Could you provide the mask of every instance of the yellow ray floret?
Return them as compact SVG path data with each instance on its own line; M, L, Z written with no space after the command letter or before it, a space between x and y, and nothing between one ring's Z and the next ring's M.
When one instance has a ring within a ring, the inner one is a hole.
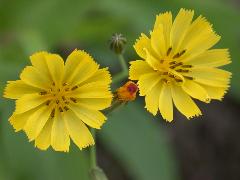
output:
M16 109L9 120L16 132L22 130L27 134L29 141L35 141L35 146L42 150L46 150L51 146L54 150L67 152L69 151L70 139L81 149L94 144L94 140L87 126L94 128L100 129L106 119L105 115L99 111L107 108L111 105L112 95L110 88L111 76L107 68L100 69L98 64L94 61L92 57L85 52L78 50L74 50L68 57L65 64L60 55L43 52L34 53L30 58L32 65L25 67L20 75L20 80L12 81L8 81L4 94L4 98L16 99Z
M185 117L190 118L201 115L201 111L195 103L192 98L208 103L213 99L222 100L230 85L231 73L225 70L218 68L232 62L228 49L210 49L220 40L220 36L215 33L210 23L204 17L200 16L194 20L194 10L189 10L181 9L174 20L172 18L172 13L168 12L157 15L154 27L149 36L142 33L140 37L134 45L136 52L143 60L130 61L129 78L132 80L137 80L139 88L140 96L145 96L145 108L155 116L159 111L163 118L169 122L173 120L173 104Z

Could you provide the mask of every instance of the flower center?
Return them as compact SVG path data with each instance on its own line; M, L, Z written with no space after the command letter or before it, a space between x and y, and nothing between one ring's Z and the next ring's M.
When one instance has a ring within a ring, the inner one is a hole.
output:
M186 73L190 72L190 69L194 66L187 64L182 63L184 62L179 61L179 58L186 53L186 50L183 50L175 54L172 53L172 49L171 47L167 50L166 55L162 60L161 58L160 62L159 71L163 77L162 80L162 81L166 83L170 83L174 81L178 83L182 83L184 79L185 78L191 80L193 80L193 77L187 76Z
M54 117L55 113L55 110L57 110L60 112L68 111L69 109L69 105L71 102L76 103L77 103L77 99L73 97L71 97L71 92L77 89L79 87L77 86L70 87L67 83L60 84L62 85L57 85L54 83L52 83L51 87L46 91L39 92L41 93L39 94L45 97L46 97L46 105L49 106L53 107L52 114L51 112L51 117Z

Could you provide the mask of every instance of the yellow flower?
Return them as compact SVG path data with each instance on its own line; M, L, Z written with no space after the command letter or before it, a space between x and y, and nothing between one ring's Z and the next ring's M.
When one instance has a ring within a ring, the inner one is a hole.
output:
M30 141L35 140L35 146L45 151L50 145L55 151L69 151L70 139L81 149L94 144L94 140L86 125L99 130L106 118L100 111L110 106L112 98L112 94L109 88L111 81L111 77L107 68L99 69L99 65L94 62L93 58L83 51L75 50L68 57L65 63L59 55L45 52L34 53L30 58L32 65L25 67L20 75L20 80L13 81L9 81L4 93L4 97L12 99L16 99L16 109L9 120L16 131L24 130Z
M213 46L220 40L220 36L213 31L212 26L204 17L200 16L192 22L194 11L181 9L173 22L171 12L164 13L157 16L153 30L148 37L143 33L134 46L137 53L143 60L132 61L130 69L130 80L138 80L138 84L140 92L140 96L145 96L146 108L155 116L159 110L163 118L169 121L173 121L173 103L180 112L188 118L201 115L201 111L194 102L192 98L208 103L213 99L221 100L229 87L231 73L218 68L219 67L231 63L228 49L209 49Z

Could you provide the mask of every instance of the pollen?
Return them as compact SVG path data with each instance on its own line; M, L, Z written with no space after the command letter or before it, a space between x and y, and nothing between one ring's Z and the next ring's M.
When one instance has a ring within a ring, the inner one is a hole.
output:
M45 96L48 99L46 103L47 106L50 106L57 110L59 110L59 112L63 112L68 110L69 108L66 106L70 103L69 102L77 103L77 99L73 97L71 97L71 93L79 87L77 86L70 87L67 83L63 83L62 85L57 85L53 82L51 87L50 87L48 91L44 91L39 93L41 96Z

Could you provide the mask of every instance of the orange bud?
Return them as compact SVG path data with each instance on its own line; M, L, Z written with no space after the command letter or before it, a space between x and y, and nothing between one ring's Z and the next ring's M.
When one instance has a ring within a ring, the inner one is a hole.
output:
M137 91L138 91L138 87L137 86L134 82L130 81L129 81L121 87L117 89L115 95L118 100L126 102L128 101L132 101L135 100Z

